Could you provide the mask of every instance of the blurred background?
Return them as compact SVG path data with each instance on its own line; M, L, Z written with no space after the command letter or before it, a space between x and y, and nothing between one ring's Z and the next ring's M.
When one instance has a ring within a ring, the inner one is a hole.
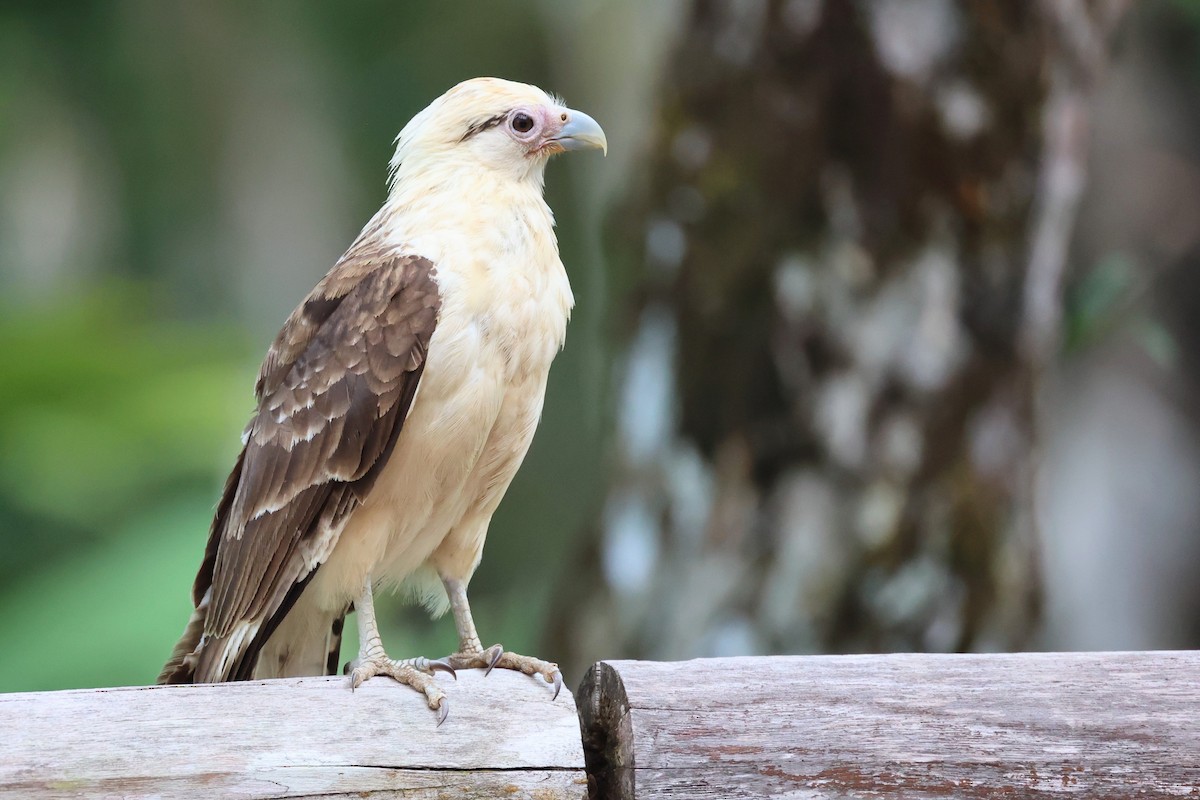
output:
M494 521L471 597L483 640L560 661L570 686L598 658L901 650L1127 649L1200 647L1200 102L1200 4L1190 1L843 0L384 2L26 2L0 1L0 691L151 683L183 628L211 514L250 410L256 368L277 328L381 203L392 139L409 117L458 80L489 74L540 84L602 121L611 142L609 158L571 157L550 166L547 189L577 300L566 348L553 369L543 421L528 458ZM453 625L392 601L379 612L391 654L440 656L456 646Z

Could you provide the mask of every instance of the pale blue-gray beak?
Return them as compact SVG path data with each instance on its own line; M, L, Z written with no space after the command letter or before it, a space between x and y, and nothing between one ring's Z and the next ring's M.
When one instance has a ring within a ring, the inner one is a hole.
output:
M600 125L590 116L583 112L571 109L562 109L568 118L561 131L553 140L565 150L576 150L593 148L600 149L606 156L607 148L607 142L605 134Z

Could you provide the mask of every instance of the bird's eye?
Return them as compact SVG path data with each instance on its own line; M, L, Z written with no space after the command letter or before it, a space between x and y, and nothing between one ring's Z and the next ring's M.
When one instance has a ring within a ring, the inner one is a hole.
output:
M534 126L534 120L532 116L523 112L518 112L512 116L511 126L517 133L528 133Z

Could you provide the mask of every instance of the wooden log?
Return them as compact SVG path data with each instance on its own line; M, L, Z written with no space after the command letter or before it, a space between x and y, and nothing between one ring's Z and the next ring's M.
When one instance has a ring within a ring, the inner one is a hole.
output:
M594 782L594 800L672 798L906 798L1159 798L1200 797L1200 652L1144 653L838 656L711 659L676 663L613 661L593 665L580 686L579 702L589 776Z
M439 727L421 695L388 679L376 677L352 693L344 678L307 678L211 685L125 688L0 695L0 797L21 799L139 797L202 798L352 797L357 798L520 798L528 800L580 800L587 795L579 728L572 697L565 689L554 703L550 687L521 674L498 670L485 678L476 670L460 671L458 682L439 674L451 704L449 718Z

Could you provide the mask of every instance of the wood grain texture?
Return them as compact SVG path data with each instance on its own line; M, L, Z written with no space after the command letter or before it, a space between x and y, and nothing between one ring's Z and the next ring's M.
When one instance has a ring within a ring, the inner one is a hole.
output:
M420 695L389 680L373 679L352 694L343 677L290 679L209 685L163 686L0 695L0 798L218 797L256 798L297 797L511 798L515 800L580 800L587 795L579 730L572 697L565 690L554 703L550 687L521 674L497 671L485 678L477 670L460 671L458 682L439 674L451 704L450 716L440 728Z
M674 663L619 661L597 663L587 674L578 693L589 770L598 798L906 798L1135 798L1200 797L1200 652L1052 654L835 656L708 659Z

